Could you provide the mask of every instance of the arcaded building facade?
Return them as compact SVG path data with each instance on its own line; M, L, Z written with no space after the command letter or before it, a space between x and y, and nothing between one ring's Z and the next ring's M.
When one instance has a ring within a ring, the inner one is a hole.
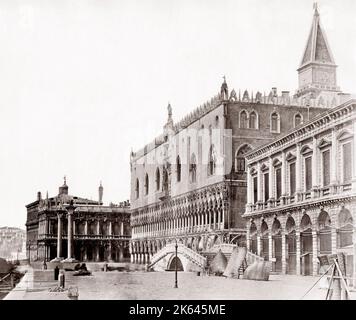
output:
M336 83L336 66L324 32L321 26L318 12L315 8L312 27L299 71L300 87L295 96L303 94L315 101L330 98L338 101L338 105L315 117L273 142L256 149L247 155L247 182L248 186L246 210L244 217L247 222L247 245L249 250L262 256L273 263L273 271L293 274L316 275L319 271L318 256L333 253L342 252L346 254L347 271L350 276L355 272L354 250L356 209L355 204L356 189L355 150L355 101L351 95L340 93Z
M150 263L152 257L168 244L176 241L186 248L198 253L206 253L214 244L225 243L237 243L244 246L246 239L246 222L242 217L247 201L247 175L245 155L260 146L274 141L281 135L301 126L308 121L329 108L335 107L345 100L346 96L340 92L336 82L336 66L324 33L321 27L318 11L315 9L311 31L299 70L299 88L293 96L287 91L278 92L276 87L268 93L229 90L224 78L219 93L178 122L173 122L172 107L168 105L168 119L160 136L140 150L131 153L131 216L132 238L130 248L131 262Z
M56 197L42 198L40 191L37 196L37 200L27 205L27 220L26 224L27 232L27 257L32 261L73 261L96 262L102 261L117 262L129 261L129 241L131 237L130 220L130 208L129 201L122 202L118 205L112 204L105 206L102 201L103 193L103 186L99 185L99 201L90 200L74 196L68 194L68 187L65 181Z
M317 275L319 271L318 256L345 252L348 276L355 276L354 245L356 238L355 224L356 218L356 173L355 160L356 140L356 100L351 100L322 114L271 143L256 149L247 155L248 191L246 210L244 217L247 222L247 246L249 250L262 256L273 263L273 270L282 273L310 275Z

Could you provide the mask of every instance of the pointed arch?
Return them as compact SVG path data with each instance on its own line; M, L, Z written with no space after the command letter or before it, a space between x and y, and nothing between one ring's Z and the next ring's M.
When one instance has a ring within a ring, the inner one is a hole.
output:
M137 177L135 185L135 196L137 200L139 197L139 180Z
M271 113L270 118L270 131L273 133L280 133L280 116L278 112L276 111L275 111Z
M303 118L302 114L298 112L298 114L297 112L294 116L294 127L298 127L299 125L303 124Z
M258 113L254 110L253 109L250 113L249 118L249 128L252 129L259 129L259 120Z
M240 111L239 116L239 127L242 129L247 129L248 127L248 118L249 116L247 110L244 109Z
M144 185L145 189L145 195L148 195L149 191L149 178L148 173L146 173L145 178L145 187Z
M214 145L211 145L209 152L208 167L208 175L215 175L216 167L216 154Z
M156 189L156 191L159 191L160 189L160 171L159 167L157 167L155 175Z
M253 149L251 145L247 144L243 144L236 150L235 159L235 171L238 173L244 173L246 170L246 166L245 155L250 151Z
M181 180L181 163L179 155L178 154L176 161L176 170L177 178L177 182L180 182Z
M167 169L165 167L163 170L163 175L162 179L163 177L162 183L163 191L168 191L169 186L168 173Z
M190 158L190 162L189 171L190 181L191 183L195 183L196 182L197 174L197 170L196 157L194 153L193 152Z

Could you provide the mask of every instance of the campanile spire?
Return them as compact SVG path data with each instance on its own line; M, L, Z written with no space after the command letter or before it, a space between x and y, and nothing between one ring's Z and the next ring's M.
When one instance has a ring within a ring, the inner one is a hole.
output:
M314 11L311 29L309 35L298 71L299 77L299 87L296 95L299 97L307 96L308 97L317 98L322 93L326 93L326 95L331 97L335 93L340 92L336 79L336 69L337 67L324 30L321 24L321 21L317 3L314 3Z

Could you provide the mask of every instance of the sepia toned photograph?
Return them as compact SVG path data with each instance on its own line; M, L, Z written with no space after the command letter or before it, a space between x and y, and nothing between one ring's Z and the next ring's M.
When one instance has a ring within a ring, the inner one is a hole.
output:
M172 315L227 315L225 300L356 300L356 40L356 0L306 0L181 0L78 0L74 1L0 0L0 140L1 144L0 189L2 208L0 215L0 300L127 300L131 303L125 312L131 316L144 315L156 318ZM174 301L170 309L146 301ZM194 307L182 301L194 301Z

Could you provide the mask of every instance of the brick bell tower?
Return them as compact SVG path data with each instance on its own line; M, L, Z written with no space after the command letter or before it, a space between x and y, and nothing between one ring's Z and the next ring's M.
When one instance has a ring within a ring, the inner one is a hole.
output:
M299 87L295 95L297 98L316 99L316 101L318 106L331 107L337 102L337 94L341 92L337 84L336 70L337 66L335 63L334 58L327 40L326 35L321 25L317 4L316 2L314 5L314 14L311 28L300 66L297 70L299 78Z

